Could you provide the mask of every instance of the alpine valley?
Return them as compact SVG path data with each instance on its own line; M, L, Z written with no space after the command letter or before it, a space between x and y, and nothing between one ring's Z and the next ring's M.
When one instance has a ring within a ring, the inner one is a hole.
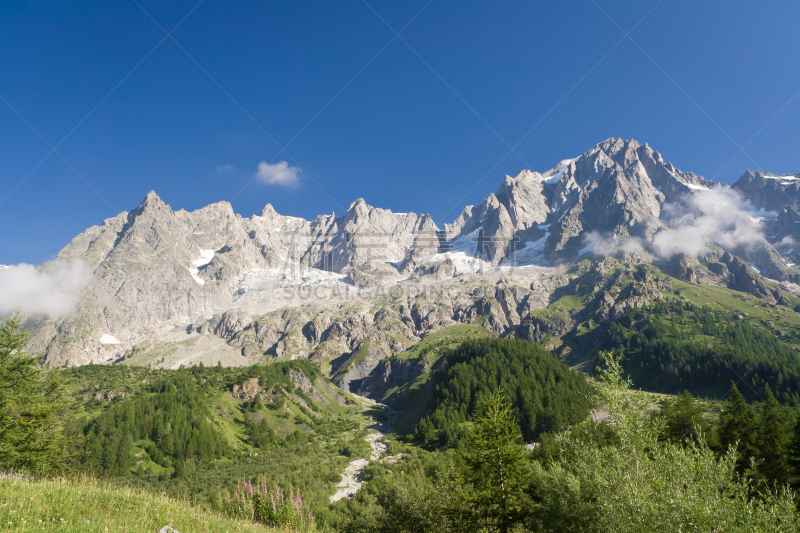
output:
M427 214L395 213L355 200L343 214L320 215L312 220L280 215L268 203L260 214L244 219L225 201L190 212L173 210L151 191L137 207L78 234L41 273L68 267L91 272L72 311L57 317L21 312L29 346L46 368L59 369L73 402L65 431L79 443L75 468L108 474L113 483L184 498L245 520L278 524L253 513L277 513L280 490L289 491L288 513L302 513L299 486L317 522L292 524L292 531L476 531L468 520L482 520L480 531L793 531L797 529L749 529L744 516L786 516L798 523L789 491L779 494L778 486L800 486L800 380L800 176L747 171L730 187L676 168L648 145L613 137L543 173L527 170L506 178L479 206L465 206L452 223L438 224ZM622 528L645 511L616 504L640 497L621 492L665 479L676 479L674 486L647 487L649 501L671 526ZM515 504L495 493L492 449L509 451L496 464L518 464ZM721 472L719 486L685 481L672 470ZM490 434L506 420L509 438L495 447ZM644 403L628 402L627 379L644 393ZM624 477L646 463L654 468L633 483ZM684 497L690 519L670 523ZM179 531L194 530L188 517ZM726 455L739 444L740 456Z

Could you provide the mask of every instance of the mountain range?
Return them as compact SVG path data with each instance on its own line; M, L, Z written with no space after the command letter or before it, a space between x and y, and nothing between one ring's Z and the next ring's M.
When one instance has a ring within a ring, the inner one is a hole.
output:
M649 264L669 278L720 286L750 294L770 304L788 305L800 289L800 246L800 174L778 176L748 169L731 187L676 168L648 145L612 137L573 159L565 159L544 173L525 170L509 177L478 206L466 206L454 222L438 226L428 214L394 213L356 199L342 216L320 215L312 220L280 215L268 204L259 215L243 219L224 201L193 211L174 211L152 191L133 211L124 212L76 236L42 272L79 264L88 273L72 310L60 316L29 314L25 325L32 333L31 346L51 367L116 362L173 367L196 364L244 365L275 358L311 359L339 385L354 392L375 386L375 372L385 386L390 373L420 371L380 363L435 331L459 324L477 324L493 335L541 340L545 331L558 337L561 330L533 313L546 308L578 282L595 283L594 291L604 298L596 276L609 268L608 258L628 264ZM612 296L596 313L611 321L626 306L646 303L662 289L651 275L651 284L634 294Z

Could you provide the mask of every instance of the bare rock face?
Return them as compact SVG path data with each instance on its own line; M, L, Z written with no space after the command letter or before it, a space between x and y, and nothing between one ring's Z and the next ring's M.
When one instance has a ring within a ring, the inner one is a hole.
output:
M523 171L514 177L507 177L496 194L489 195L478 208L466 209L452 225L446 225L444 234L450 242L479 231L476 246L478 254L494 265L512 261L526 243L534 244L542 237L540 264L556 264L572 261L586 244L586 233L597 233L607 238L635 236L648 242L657 230L668 225L662 218L662 204L679 201L683 197L718 185L692 173L681 172L646 144L613 138L598 145L579 157L561 161L552 169L543 173Z
M350 381L351 390L362 396L383 401L390 390L411 382L417 377L430 370L430 364L418 362L413 363L399 359L391 359L379 362L368 375L356 382Z
M797 207L800 202L800 174L789 174L777 176L769 173L747 170L732 186L741 192L756 208L763 208L767 211L779 212L788 208Z
M221 338L238 365L274 358L310 358L335 377L344 388L361 382L386 359L431 332L460 323L478 323L495 334L537 338L576 326L534 319L530 313L548 305L555 291L571 282L565 268L579 261L613 255L632 262L651 261L653 237L683 222L670 214L672 207L722 186L676 168L646 144L613 138L542 173L524 170L506 180L477 206L466 206L454 222L439 229L428 214L394 213L368 205L362 198L354 201L343 215L320 215L311 220L280 215L268 203L259 215L243 219L224 201L190 212L173 210L151 191L140 205L78 235L58 254L59 260L83 259L94 272L74 312L60 318L31 317L26 325L34 334L29 348L44 355L49 365L76 365L140 357L157 344L189 333ZM800 263L800 175L776 176L748 171L735 185L758 238L732 244L708 242L704 252L678 253L658 259L666 271L691 282L723 284L777 302L786 296L763 278L800 283L794 262ZM627 240L638 243L635 250L610 245ZM608 315L618 312L609 301Z
M239 399L247 401L253 400L256 396L260 396L262 400L266 398L259 385L259 378L252 378L247 380L243 383L234 385L230 393L233 398Z
M788 280L797 283L800 279L798 273L786 273L785 267L800 263L800 218L800 174L788 174L777 176L770 173L748 170L734 183L733 188L741 193L756 210L753 215L762 221L770 245L745 258L749 262L757 263L765 276L781 281Z

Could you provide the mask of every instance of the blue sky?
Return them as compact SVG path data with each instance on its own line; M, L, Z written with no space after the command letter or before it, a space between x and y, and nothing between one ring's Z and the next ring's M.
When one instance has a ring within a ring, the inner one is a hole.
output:
M0 5L0 237L0 264L48 261L79 232L138 204L151 188L175 209L191 210L225 199L244 217L259 212L268 201L282 214L311 218L320 213L342 213L355 198L396 211L429 212L439 224L453 220L465 204L476 204L498 187L504 176L526 168L543 171L613 135L647 142L678 167L730 184L747 168L783 173L800 171L800 41L796 30L799 2L691 1L609 1L517 2L340 0L335 2L203 1L34 2L5 0ZM284 173L263 172L279 181L270 185L255 177L261 162L275 164L287 161Z

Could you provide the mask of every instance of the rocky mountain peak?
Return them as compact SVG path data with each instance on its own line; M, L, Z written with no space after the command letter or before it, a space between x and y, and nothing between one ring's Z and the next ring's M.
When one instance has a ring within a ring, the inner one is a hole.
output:
M267 203L261 212L259 216L267 221L271 223L278 224L282 223L282 217L273 207L270 203Z
M794 174L775 175L767 172L748 170L731 186L750 200L754 206L770 211L780 212L785 209L796 207L800 201L800 173Z
M142 212L149 209L161 209L166 208L172 211L167 204L165 204L155 191L151 190L145 197L139 205L134 211Z
M622 153L626 153L631 151L635 151L644 146L635 139L629 140L617 137L611 137L594 147L597 148L612 156Z
M364 217L368 217L370 212L373 208L367 204L363 198L358 198L350 204L344 216L345 221L357 220Z
M274 310L290 305L276 297L282 288L303 286L373 288L431 275L436 282L467 274L481 276L487 267L528 266L552 267L589 257L613 254L627 239L646 255L656 235L673 227L665 204L690 204L693 197L719 185L692 173L679 170L649 146L632 139L609 138L576 158L564 159L547 171L523 170L504 179L495 193L488 195L477 207L467 206L441 233L429 215L393 212L368 205L362 197L354 201L342 216L320 215L310 221L280 214L268 203L258 216L243 219L224 201L190 212L173 210L152 190L136 208L86 230L59 253L59 259L83 258L92 268L95 276L74 314L48 323L37 338L38 349L56 364L107 360L112 348L100 340L109 334L121 341L112 350L121 350L151 334L236 309ZM765 276L784 281L793 263L800 263L800 174L779 176L748 170L733 186L748 200L757 235L766 235L751 252L729 247L732 253L757 266Z

